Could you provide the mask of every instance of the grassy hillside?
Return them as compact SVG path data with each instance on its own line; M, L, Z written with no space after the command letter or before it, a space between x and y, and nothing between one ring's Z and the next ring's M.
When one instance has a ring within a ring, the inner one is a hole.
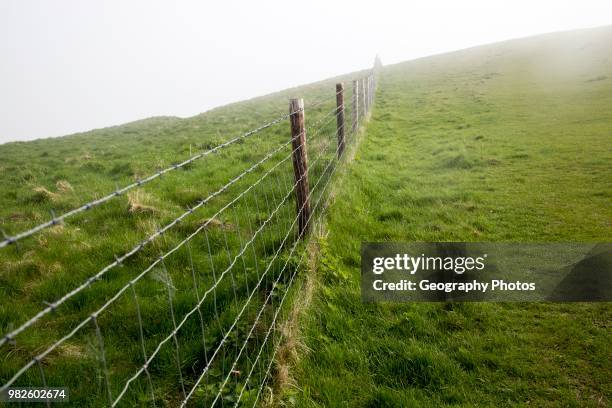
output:
M259 227L266 226L214 292L172 341L165 343L151 366L131 385L121 402L126 406L142 405L175 406L183 399L181 383L189 392L214 350L222 341L263 271L269 268L268 274L191 400L198 404L209 403L219 389L239 347L269 293L274 295L262 318L246 355L254 356L272 320L272 313L295 265L280 248L287 233L286 248L295 240L293 183L289 145L281 149L290 139L288 118L263 131L86 212L0 251L0 336L4 336L131 249L275 150L268 160L133 255L15 338L15 342L0 346L0 385L4 384L27 362L73 330L160 257L206 223L207 227L187 244L150 270L96 319L97 327L92 320L21 376L15 386L69 386L72 406L108 406L107 376L112 401L118 396L126 382L144 364L143 349L148 357L181 319L195 306L200 295L213 285ZM288 97L304 97L312 181L329 179L324 166L335 157L335 145L335 81L352 79L346 76L215 109L190 119L160 117L60 138L0 145L0 228L10 236L101 196L230 139L288 113ZM226 402L233 401L244 382L251 363L242 358L229 384L221 390ZM266 366L259 362L243 400L252 402ZM211 216L265 175L265 179L213 220ZM321 188L313 192L313 203L320 197ZM270 276L283 275L279 285ZM177 357L175 343L180 345Z
M278 381L284 381L283 401L294 406L392 407L453 405L466 406L607 406L612 400L611 330L612 310L610 303L567 303L361 304L359 282L361 241L496 241L519 242L610 241L612 234L612 27L552 34L484 46L384 67L380 77L377 103L354 160L336 185L335 198L328 215L327 232L319 239L319 260L314 277L314 298L308 306L299 306L301 328L291 341L295 349L284 354Z
M285 403L298 406L521 405L606 406L612 397L610 353L612 309L609 304L361 304L359 286L359 248L361 241L610 241L612 158L612 28L603 28L510 41L385 67L381 73L378 97L372 118L349 167L341 171L325 231L319 233L314 274L295 291L294 321L274 372ZM101 353L96 327L90 323L27 372L15 385L70 386L72 406L107 405L106 374L113 398L143 362L141 336L148 356L172 329L172 313L180 320L215 279L214 270L223 269L278 204L280 209L249 254L202 307L202 319L191 319L177 340L180 346L178 365L173 341L167 343L149 369L153 387L141 375L122 400L125 406L142 405L175 406L182 398L181 377L187 388L193 385L212 350L229 328L260 272L273 260L271 271L289 276L296 260L274 258L296 207L293 198L283 203L281 199L291 186L292 168L288 161L268 175L266 181L220 216L205 232L154 269L134 286L139 309L130 290L97 319L105 353ZM10 236L70 209L287 113L288 96L305 97L312 179L328 179L323 166L333 155L335 122L325 115L334 107L334 82L362 75L358 73L220 108L189 119L162 117L61 138L0 145L0 228ZM107 204L0 251L0 334L5 334L124 253L288 140L288 121L284 121L244 141L169 174ZM206 222L212 215L289 153L286 148L202 208L16 338L15 343L0 346L0 384L4 383L24 364L75 327L152 262ZM268 278L192 401L203 406L217 392L243 337L267 294L284 289ZM222 391L224 402L232 404L251 362L242 360L230 382ZM259 343L271 322L271 306L255 334ZM262 375L260 365L247 390L254 390ZM254 401L254 392L246 392L244 402ZM254 353L258 344L249 344L248 356ZM280 265L287 260L290 266L284 273Z

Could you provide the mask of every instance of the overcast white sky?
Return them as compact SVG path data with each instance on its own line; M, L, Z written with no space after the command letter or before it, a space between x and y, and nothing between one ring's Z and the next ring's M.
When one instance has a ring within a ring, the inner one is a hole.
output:
M612 1L515 0L511 1L471 0L454 1L330 0L219 1L215 0L172 1L138 0L0 0L0 142L55 136L122 123L156 115L191 116L217 106L371 66L377 52L385 63L392 63L480 44L553 31L612 24Z

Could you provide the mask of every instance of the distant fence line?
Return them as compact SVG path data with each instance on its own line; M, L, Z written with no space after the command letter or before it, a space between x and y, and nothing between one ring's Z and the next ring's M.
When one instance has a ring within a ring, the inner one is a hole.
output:
M30 357L8 378L0 378L0 392L15 386L32 386L38 376L38 386L60 386L47 373L50 355L71 340L87 342L89 338L83 331L89 327L97 358L98 389L102 388L106 404L111 406L132 402L145 392L152 405L168 402L154 385L156 381L165 382L169 366L174 365L178 395L171 403L183 406L194 400L200 405L257 403L269 377L282 335L274 336L285 300L307 253L301 244L308 235L315 218L321 216L329 198L326 193L347 145L353 141L374 102L377 77L372 73L353 81L349 99L342 83L336 83L333 108L324 112L323 117L308 127L303 99L290 99L288 112L260 126L157 172L27 230L0 240L0 248L18 244L22 240L81 213L94 208L173 171L288 120L291 132L290 138L201 200L75 287L0 338L0 353L7 355L18 349L20 336L37 329L44 318L99 281L111 270L120 266L155 240L183 222L197 210L206 206L233 186L259 171L263 172L191 233L157 257L145 268L60 338ZM117 351L117 341L105 343L105 336L119 336L113 323L101 322L111 307L122 308L129 300L133 321L126 316L126 337L133 336L137 345L126 343L125 348L141 350L132 375L121 377L114 360L124 361L126 357ZM156 315L145 312L162 306L150 300L145 287L138 295L138 283L151 274L155 275L165 288L170 321L170 332L153 334L146 322ZM189 270L191 283L171 278L181 270ZM220 215L229 213L234 217L232 231L219 219ZM292 182L280 170L290 159L293 167ZM71 391L71 400L90 388L85 384L79 384L79 388ZM292 149L287 155L274 159L289 145ZM335 120L333 130L325 135L325 129ZM332 98L325 98L312 106L322 105ZM293 215L287 206L295 199ZM232 256L230 248L236 246L236 253ZM244 272L239 280L234 274ZM350 99L350 108L344 105Z

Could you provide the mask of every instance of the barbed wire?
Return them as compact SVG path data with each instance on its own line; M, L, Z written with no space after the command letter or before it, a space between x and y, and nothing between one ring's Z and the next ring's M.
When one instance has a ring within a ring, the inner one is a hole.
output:
M316 101L305 106L304 110L308 110L313 109L321 105L326 102L331 101L329 100L334 101L336 100L336 96L342 92L338 91L336 93L330 96L323 97L317 100Z
M99 280L110 270L120 265L127 259L137 253L154 240L179 223L185 218L190 215L196 210L202 207L214 198L221 194L234 184L250 173L285 147L290 144L302 134L299 134L282 144L277 148L267 154L259 161L232 179L222 187L211 194L186 211L169 223L155 232L123 255L115 258L115 261L107 265L76 288L66 294L59 299L49 304L38 313L16 329L13 330L0 339L0 346L15 339L15 337L25 330L30 327L47 314L57 309L61 305L74 296L90 286L95 282ZM289 113L288 117L295 113ZM289 156L282 161L288 160Z
M239 405L250 378L254 370L255 365L259 359L274 327L284 299L289 290L287 289L275 314L272 322L269 327L263 342L257 355L251 366L251 368L242 388L234 405L235 407ZM266 380L269 374L272 364L274 361L280 345L280 339L275 347L264 376L253 404L253 408L256 405ZM329 183L333 178L333 177L337 168L337 164L333 169L331 174L328 179L311 215L316 213L316 209L318 206ZM302 254L294 272L291 278L291 282L292 282L306 252L305 250ZM281 338L282 336L282 329L281 332Z
M336 114L339 108L335 107L331 110L331 111L327 112L324 116L320 118L311 125L310 126L306 126L306 130L308 131L311 127L314 128L314 127L319 128L326 126L330 123L336 118ZM308 139L308 132L307 132L307 136L308 140L312 140L313 138L311 135Z
M222 391L230 377L231 373L235 369L239 359L247 344L264 310L265 306L272 295L273 289L268 295L253 324L243 344L230 369L228 374L219 388L219 390L212 404L214 406L222 392ZM339 149L338 146L334 155L309 193L307 199L301 207L298 213L279 247L279 251L275 254L275 258L279 253L290 234L292 227L294 226L303 210L305 204L316 189L320 182L332 163L336 162L335 158ZM299 242L297 240L292 247L280 272L278 277L274 283L273 288L277 285L285 269ZM181 405L181 407L185 406L187 401L197 387L202 378L200 378L195 384L188 396ZM307 223L311 221L310 220L315 213L322 196L320 195L316 205L308 216ZM275 321L281 308L282 302L277 309L274 320ZM283 301L289 290L290 285L289 284L283 296ZM255 292L256 287L247 301L247 304ZM331 179L331 175L325 185L325 188ZM299 235L298 239L302 237L303 231ZM237 322L240 316L238 316L234 322ZM269 265L272 265L273 260ZM293 281L293 275L291 279Z
M248 374L243 386L234 405L235 408L239 405L245 390L253 373L255 366L259 360L270 336L270 335L276 324L276 320L285 297L288 291L283 296L281 303L275 314L272 322L269 327L263 342L255 359L251 365L251 369ZM271 368L281 344L283 334L283 330L280 330L281 337L278 341L269 360L269 362L265 373L260 385L252 406L255 407L258 401L267 379L270 373ZM291 283L299 267L306 252L303 252L301 256L295 271L291 278ZM338 166L335 166L329 179L325 186L324 190L326 189ZM318 206L322 196L321 194L315 206L315 210L312 214L316 213L316 207ZM373 105L375 97L375 93L371 94L372 101L370 107ZM358 117L357 120L358 123L362 122L363 117ZM350 134L352 135L355 133L350 130ZM285 322L286 325L289 322Z
M73 336L77 332L94 318L106 309L124 293L132 285L137 282L156 266L171 254L175 252L194 237L211 223L224 211L240 199L249 191L257 185L275 169L283 163L291 158L291 153L266 172L263 176L252 184L231 201L219 210L203 224L200 226L191 234L177 245L158 258L153 262L135 278L131 280L128 284L124 286L111 298L101 307L95 312L79 323L70 333L59 340L43 352L30 361L29 365L24 366L7 384L0 388L0 392L12 384L21 374L32 366L37 360L42 359L58 346Z
M224 211L236 202L268 176L273 171L283 163L290 159L292 155L300 147L298 147L271 168L260 178L250 185L236 197L218 211L190 235L170 250L150 264L146 269L124 286L100 308L83 320L70 332L65 336L61 338L25 365L4 385L0 389L0 393L12 385L21 375L39 361L43 359L60 345L71 338L81 329L91 322L95 322L96 317L105 310L133 285L167 257L176 251L198 234L212 222ZM53 303L17 329L6 335L0 345L5 343L34 324L38 320L74 295L90 285L95 279L90 278L83 284L76 289L63 296L61 299ZM301 135L300 133L276 149L275 153ZM205 293L203 301L211 290L215 289L216 285ZM191 214L194 210L190 210L183 214ZM227 271L227 270L220 276L219 282ZM119 263L116 261L111 265L115 266ZM231 266L233 266L237 258L236 256ZM257 165L257 163L250 168L251 169ZM316 164L316 159L312 164ZM266 155L267 157L274 153ZM94 276L100 275L100 272ZM136 248L140 248L139 244ZM219 190L226 189L226 187Z
M205 151L192 156L188 159L159 171L143 179L137 181L95 200L91 201L52 219L20 233L10 236L5 235L4 240L0 242L0 249L18 241L35 234L47 228L61 223L68 218L95 207L123 194L132 189L148 183L153 180L158 178L167 173L185 166L201 158L216 152L239 141L247 138L284 120L301 111L301 109L281 116L254 129L233 138L225 142Z
M282 229L281 222L288 224L280 219L278 215L280 210L288 201L299 183L310 173L320 173L316 165L329 152L329 147L334 145L325 143L318 146L326 146L309 165L299 179L292 185L285 185L286 194L283 196L281 183L278 177L275 178L281 197L280 201L276 205L276 196L274 187L271 191L274 202L276 206L254 232L250 229L252 235L247 242L243 243L239 234L240 250L232 259L229 250L226 236L224 231L225 243L229 264L218 277L215 275L208 235L206 237L211 265L213 271L214 283L201 294L199 292L191 255L189 242L212 223L218 216L238 202L257 186L282 164L288 161L301 146L296 147L288 155L284 156L261 176L235 197L217 211L194 231L176 245L158 257L112 296L105 301L103 305L90 314L74 327L65 335L46 348L43 352L39 353L19 369L5 384L0 387L0 393L12 385L27 371L35 365L39 367L43 383L46 384L42 361L59 346L70 339L88 324L93 324L100 354L100 362L103 374L100 378L105 384L107 397L111 406L116 406L124 397L134 382L144 373L149 384L152 399L155 406L155 394L151 377L148 368L165 345L172 341L175 345L175 354L179 375L180 388L183 396L182 407L186 404L210 369L217 355L227 342L230 335L236 327L254 296L260 290L265 277L268 286L268 275L275 272L270 272L289 238L303 210L305 205L316 192L322 180L328 176L319 194L316 204L309 215L306 224L310 223L317 210L334 175L340 161L338 155L340 144L338 144L335 153L321 172L316 182L309 192L307 197L290 224L287 228L285 236L277 247L273 244L273 257L267 260L266 268L261 274L257 271L257 281L252 290L250 290L245 261L243 257L250 245L255 256L255 241L259 235L266 235L262 232L270 225L270 230L274 229L272 220L276 217L279 221L276 226L279 233ZM138 368L134 374L126 380L119 394L113 399L109 374L109 367L106 360L106 353L101 328L98 322L98 317L128 291L132 291L136 306L142 352L144 357L144 364ZM104 274L141 250L148 244L179 223L185 218L236 183L265 162L273 157L302 134L301 133L269 152L259 161L232 179L218 190L201 200L192 208L188 208L188 210L142 241L131 250L120 257L115 257L115 262L107 265L76 288L66 294L56 301L47 305L44 309L28 320L16 329L5 335L0 341L0 346L8 342L14 342L17 336L35 324L46 315L55 310L69 299L102 278ZM135 286L141 279L159 265L167 277L165 281L168 291L168 300L170 308L172 328L169 335L159 342L151 354L147 356L144 337L144 326L136 293ZM164 262L163 261L185 245L189 252L189 259L193 276L196 298L195 306L186 313L180 321L176 320L171 291L172 283ZM205 366L191 389L187 392L183 378L181 366L180 348L177 336L186 323L196 312L199 314L202 331L202 339L204 347ZM129 190L151 181L165 173L184 166L202 157L247 137L275 124L303 110L301 109L283 116L207 151L198 154L179 164L172 166L144 179L118 190L111 194L80 207L50 221L10 238L17 238L16 240L2 245L3 242L8 242L9 237L0 243L0 248L21 239L34 234L49 226L54 225L75 214L90 208L84 208L92 203L96 206L124 193ZM249 294L227 331L222 329L216 309L216 303L217 289L225 277L230 273L234 291L234 301L238 310L238 303L233 270L241 257L244 268L246 287L246 292L243 296ZM299 243L304 231L301 231L290 249L283 266L274 282L271 289L263 301L262 307L259 311L247 336L239 350L238 345L238 339L236 339L236 351L235 358L228 373L225 377L214 400L213 405L217 402L232 373L236 367L263 313L266 306L270 301ZM216 345L210 357L208 356L204 328L204 320L200 309L211 293L215 298L215 312L221 333L223 337ZM296 275L301 264L305 251L296 265L276 310L263 342L239 395L236 405L239 403L252 375L256 364L259 360L272 332L277 324L277 319L288 292L293 284ZM329 123L335 119L339 110L345 110L345 106L335 107L331 110L324 112L323 116L305 129L306 132L312 131L312 135L307 134L307 141L313 141ZM364 107L368 110L357 116L358 125L362 122L373 103L374 95L370 94L368 102ZM272 362L278 349L277 345L260 387L263 387L269 374ZM346 133L345 138L348 143L355 132L349 129ZM261 190L265 193L266 205L270 211L266 190ZM225 370L225 349L223 349L223 370ZM341 130L335 127L328 137ZM317 101L315 106L319 106L326 101ZM261 392L260 388L256 397L255 405ZM335 163L329 175L328 171L333 163ZM360 92L359 98L360 106L362 101ZM344 122L351 126L351 121ZM236 206L233 212L236 216ZM332 99L328 96L327 100ZM255 266L257 270L257 261Z
M0 341L0 346L14 339L19 334L35 323L50 312L55 310L62 304L95 282L101 279L103 275L115 267L119 266L126 260L144 248L148 244L182 221L185 218L217 196L221 194L245 176L253 172L258 167L292 142L299 135L283 144L269 153L262 159L232 179L222 187L199 202L193 207L184 212L178 217L158 230L120 257L116 257L115 261L107 265L76 288L66 294L56 301L51 303L45 308L19 327L4 336Z
M228 267L223 272L212 286L206 291L198 304L189 312L185 316L181 322L173 332L163 340L159 344L146 362L126 383L122 391L112 405L115 406L127 391L131 383L136 380L153 359L159 352L162 346L172 338L184 324L187 319L200 308L207 296L216 289L223 278L234 266L237 261L244 253L247 247L252 244L258 235L283 205L290 197L298 184L309 174L307 170L293 185L289 192L283 197L281 201L269 216L257 230L248 242L244 245L239 253L234 258ZM279 247L272 260L269 262L256 287L251 293L238 315L209 359L203 375L206 373L210 365L220 349L226 341L250 301L263 278L273 264L288 235L287 235ZM313 167L321 156L318 156L311 164ZM297 220L297 216L293 222L290 231ZM299 210L298 217L302 210Z

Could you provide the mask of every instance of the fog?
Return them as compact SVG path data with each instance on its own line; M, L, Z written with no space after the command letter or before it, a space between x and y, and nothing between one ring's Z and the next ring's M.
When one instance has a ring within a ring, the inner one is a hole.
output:
M612 24L612 1L445 1L405 2L388 0L366 1L240 1L64 0L0 0L0 143L56 136L113 125L157 115L191 116L220 105L370 67L377 52L386 64L497 41L547 32Z

